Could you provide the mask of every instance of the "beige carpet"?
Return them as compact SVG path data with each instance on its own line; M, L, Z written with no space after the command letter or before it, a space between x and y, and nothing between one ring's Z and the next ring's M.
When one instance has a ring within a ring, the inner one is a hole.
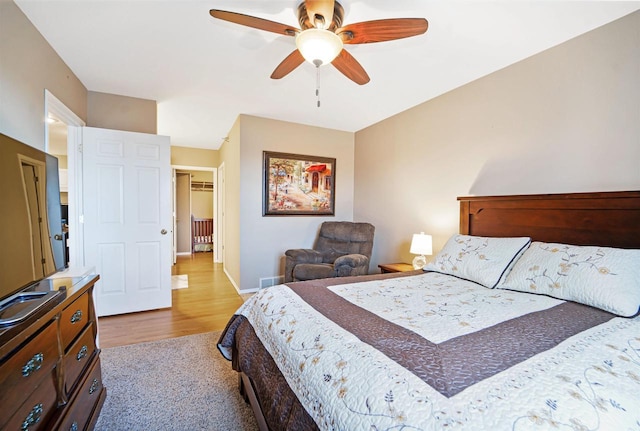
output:
M223 358L216 347L219 331L153 342L103 349L101 355L103 382L107 390L107 397L95 429L99 431L172 430L241 431L258 429L252 411L239 394L237 374L231 368L231 363Z

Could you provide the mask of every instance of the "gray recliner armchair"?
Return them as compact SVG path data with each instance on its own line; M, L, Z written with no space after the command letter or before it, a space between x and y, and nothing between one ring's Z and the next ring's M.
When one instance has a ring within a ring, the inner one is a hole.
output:
M313 249L290 249L285 252L285 282L325 278L361 275L367 274L373 246L374 226L368 223L348 222L325 222L321 225L318 238Z

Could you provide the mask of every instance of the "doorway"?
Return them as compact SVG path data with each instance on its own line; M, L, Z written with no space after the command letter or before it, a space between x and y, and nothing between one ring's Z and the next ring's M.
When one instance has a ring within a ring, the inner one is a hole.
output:
M172 166L175 175L174 190L174 218L175 240L175 255L190 255L196 252L211 252L211 263L220 262L217 244L218 240L218 222L216 215L218 202L217 185L217 169L193 166L175 165ZM194 236L193 227L194 219L201 221L209 220L213 228L206 238L198 238L198 244L194 244Z
M183 295L182 288L186 286L191 287L196 281L203 271L214 271L218 255L215 248L217 241L217 221L214 215L217 204L216 187L215 183L217 175L216 169L190 166L172 165L173 177L174 251L172 273L172 285L174 289L173 296ZM201 228L205 224L208 228L205 233ZM195 274L190 272L196 270Z
M83 233L80 227L80 209L82 205L82 183L79 179L82 173L82 160L79 156L79 150L81 143L81 127L85 126L85 122L80 118L49 91L45 89L45 151L59 159L59 171L61 191L61 204L66 205L65 209L67 218L66 222L68 235L66 239L68 264L72 271L78 268L81 272L84 265Z

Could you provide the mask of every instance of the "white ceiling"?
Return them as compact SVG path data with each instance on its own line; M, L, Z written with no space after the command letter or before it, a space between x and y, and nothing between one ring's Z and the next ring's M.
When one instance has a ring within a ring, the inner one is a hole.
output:
M344 0L344 24L394 17L425 17L430 23L425 35L390 42L362 45L350 45L346 48L367 70L372 82L362 86L353 83L331 66L320 68L320 108L316 107L316 71L313 65L306 63L281 80L269 79L271 72L295 47L294 39L213 19L208 12L213 8L248 14L298 27L295 11L298 1L255 0L251 1L227 0L120 1L112 0L14 0L26 15L89 90L154 100L158 101L158 133L171 136L172 145L214 149L219 147L240 113L354 132L469 82L639 9L640 1L584 1L376 0Z

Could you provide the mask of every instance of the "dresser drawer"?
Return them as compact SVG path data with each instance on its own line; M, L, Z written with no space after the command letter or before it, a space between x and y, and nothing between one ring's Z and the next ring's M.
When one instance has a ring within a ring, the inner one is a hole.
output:
M71 343L89 322L89 298L88 293L85 293L62 311L60 319L60 328L62 340L62 345L65 351Z
M64 431L83 430L90 418L100 397L101 394L104 389L102 384L99 358L97 357L91 369L88 373L88 376L81 387L78 391L77 395L58 430Z
M57 409L56 375L55 371L50 371L37 388L17 410L2 429L7 431L22 430L34 431L46 429L47 424ZM2 407L4 412L4 405Z
M73 344L64 356L64 369L65 391L68 395L72 391L78 379L93 357L96 350L95 340L93 332L93 324L90 324Z
M4 412L13 412L22 404L24 400L40 383L44 377L51 374L59 358L58 353L56 324L50 323L39 332L23 347L8 358L0 367L0 409ZM0 413L0 427L7 417Z

